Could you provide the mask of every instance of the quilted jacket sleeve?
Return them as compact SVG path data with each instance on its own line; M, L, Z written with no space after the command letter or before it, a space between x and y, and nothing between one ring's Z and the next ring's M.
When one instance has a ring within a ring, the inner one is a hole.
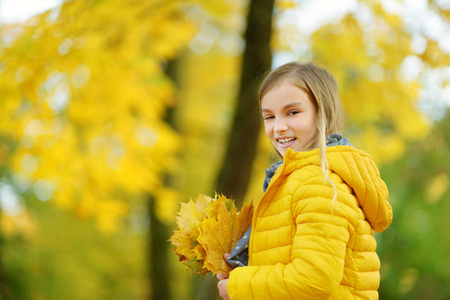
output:
M356 212L348 206L339 204L334 206L333 213L331 211L332 198L334 190L330 187L324 188L323 183L323 177L319 176L310 180L309 184L302 184L293 195L292 204L293 217L295 221L296 231L293 239L291 263L270 265L241 267L233 270L230 275L227 287L231 299L247 300L254 299L329 299L331 295L338 287L342 279L344 271L344 261L347 243L349 239L349 230L351 226L349 220ZM344 194L340 190L338 194Z

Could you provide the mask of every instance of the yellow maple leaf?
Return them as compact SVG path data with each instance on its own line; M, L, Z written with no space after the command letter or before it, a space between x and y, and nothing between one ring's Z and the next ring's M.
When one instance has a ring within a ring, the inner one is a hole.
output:
M203 279L205 275L207 275L209 271L203 267L203 261L195 260L197 259L193 259L183 263L190 269L191 269L194 274L201 274Z
M199 243L201 244L206 251L206 257L204 262L205 266L208 270L212 271L213 275L219 273L224 273L228 274L231 270L231 268L226 262L222 256L226 253L230 253L232 248L231 239L233 223L232 217L225 204L227 199L220 198L215 202L217 209L215 210L216 216L212 218L205 218L200 224L200 234L198 238Z
M192 233L193 229L197 226L198 220L198 212L195 206L194 202L190 201L186 203L181 203L181 208L179 214L177 218L177 224L180 230L184 231L186 235L192 235Z
M232 269L223 258L225 253L230 253L233 247L250 226L253 210L253 204L245 204L239 213L238 213L234 202L222 195L216 195L214 199L204 195L200 195L195 201L190 200L188 203L182 203L177 219L178 230L176 230L170 240L175 247L174 251L178 256L180 261L184 263L194 273L200 273L203 277L211 271L213 275L219 273L224 273L228 274Z
M206 252L202 245L200 244L198 244L194 249L194 251L198 260L202 261L203 260L206 258Z
M180 261L185 261L190 260L196 258L197 255L193 248L192 242L190 237L186 234L181 231L176 231L173 235L170 240L175 247L175 251L178 256Z

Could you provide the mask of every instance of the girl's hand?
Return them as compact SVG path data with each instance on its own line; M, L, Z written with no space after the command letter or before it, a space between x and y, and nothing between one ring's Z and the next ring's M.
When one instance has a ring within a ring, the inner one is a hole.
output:
M229 275L228 274L220 273L215 276L220 280L218 281L224 280L229 278Z
M227 289L227 284L229 276L228 274L220 273L216 275L218 276L216 277L220 280L219 281L217 286L219 291L219 295L225 300L230 300ZM229 253L225 253L224 256L225 261L229 256Z
M224 279L219 281L217 286L219 291L219 295L225 300L230 300L229 295L228 297L227 285L228 279ZM219 273L218 276L220 275ZM224 275L226 274L221 274Z

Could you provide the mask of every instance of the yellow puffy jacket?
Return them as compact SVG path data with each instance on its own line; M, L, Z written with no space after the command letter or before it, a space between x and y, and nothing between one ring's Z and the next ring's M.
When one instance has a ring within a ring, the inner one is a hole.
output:
M378 299L379 275L380 262L376 252L376 242L371 229L381 232L389 226L392 220L392 209L388 201L388 191L372 158L366 153L351 146L333 146L327 148L327 157L329 165L329 175L337 189L337 199L332 207L332 199L335 191L329 184L325 185L319 157L319 149L305 152L295 152L289 149L285 154L283 164L279 167L255 209L249 248L249 266L236 268L230 274L227 286L230 299L248 300L277 299Z

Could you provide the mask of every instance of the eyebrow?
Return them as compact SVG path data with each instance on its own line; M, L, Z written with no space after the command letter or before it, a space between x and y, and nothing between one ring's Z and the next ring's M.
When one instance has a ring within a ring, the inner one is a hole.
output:
M301 102L293 102L286 104L283 108L283 109L287 109L292 107L300 105L301 106L303 106L303 103ZM266 108L262 108L261 111L264 112L268 112L272 110Z

